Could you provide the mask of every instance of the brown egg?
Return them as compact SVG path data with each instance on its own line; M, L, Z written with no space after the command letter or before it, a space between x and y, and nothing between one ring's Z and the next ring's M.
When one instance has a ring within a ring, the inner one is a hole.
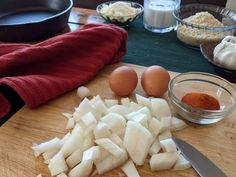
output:
M119 67L112 72L109 78L109 82L111 90L119 96L126 96L132 93L134 89L135 89L137 85L138 79L136 72L130 67L126 66L123 66Z
M170 76L167 70L160 66L155 65L150 67L149 67L146 69L142 75L141 80L141 84L145 92L150 96L156 97L160 97L166 92L168 88L168 84L170 80Z

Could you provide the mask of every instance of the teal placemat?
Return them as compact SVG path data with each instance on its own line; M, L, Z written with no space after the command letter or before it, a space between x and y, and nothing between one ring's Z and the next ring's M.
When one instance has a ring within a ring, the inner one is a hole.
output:
M179 42L174 31L167 33L161 34L153 33L148 31L143 27L143 23L142 18L137 20L127 29L128 33L128 52L122 59L123 62L140 65L146 66L155 65L160 65L171 71L180 72L196 71L207 72L211 73L216 74L213 68L201 54L200 50L191 49L185 46Z

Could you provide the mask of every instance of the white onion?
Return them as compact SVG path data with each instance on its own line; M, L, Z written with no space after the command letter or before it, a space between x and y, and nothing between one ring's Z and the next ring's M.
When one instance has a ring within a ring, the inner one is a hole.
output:
M162 128L162 124L158 119L154 118L152 118L149 124L149 130L152 132L155 137L159 134Z
M187 125L184 121L175 117L172 117L171 122L171 131L180 130L186 127Z
M60 146L60 139L56 137L56 138L53 139L46 142L42 143L38 145L36 144L34 144L32 148L34 151L34 155L37 157L41 154L48 151L52 151L59 150Z
M138 123L132 121L128 121L124 138L124 146L128 152L130 157L134 162L137 165L143 165L146 158L148 154L149 149L153 141L153 137L151 133L144 127Z
M121 104L119 105L117 100L108 99L103 101L98 94L90 100L84 98L73 114L63 113L66 118L68 118L67 129L72 129L71 134L69 131L62 139L56 138L38 145L33 145L35 155L43 154L46 163L49 163L48 167L52 175L60 177L66 177L66 173L68 169L67 164L71 170L68 174L69 177L84 177L93 176L97 174L101 175L123 164L121 168L128 177L140 177L134 164L139 165L146 163L148 154L152 157L149 162L153 171L168 169L174 166L174 170L181 170L191 167L190 163L177 151L175 143L171 138L171 134L170 130L179 130L186 126L185 122L175 117L171 117L170 109L167 103L164 99L156 98L146 98L140 95L136 95L137 103L130 101L128 97L121 99ZM158 153L162 147L164 153ZM93 172L93 164L95 164L96 169ZM131 159L128 162L128 154Z
M173 137L172 136L171 132L168 130L163 132L158 136L159 140L160 141L166 139Z
M177 151L177 149L175 143L172 139L173 138L169 138L167 139L161 140L160 143L161 147L164 152L172 152Z
M118 100L110 99L105 99L104 101L107 107L109 108L115 105L118 105Z
M184 157L181 153L178 158L174 167L172 168L175 170L184 170L191 167L191 165L189 161L184 158Z
M78 88L77 89L77 96L78 96L82 99L86 97L89 97L91 94L90 90L86 87L82 86Z
M130 105L130 100L127 96L126 98L121 98L121 104L124 106L129 107Z
M151 98L151 102L152 106L151 110L153 115L154 116L158 118L164 117L168 117L171 116L171 112L167 102L166 101L166 100L159 98Z
M137 170L134 165L134 163L130 160L128 161L121 167L122 171L126 174L127 177L140 177L140 175L139 175Z
M138 105L142 106L146 107L145 106L151 109L152 105L150 99L142 96L138 94L136 94L136 98Z
M103 122L99 122L96 127L95 126L94 133L95 139L104 138L108 137L112 134L111 133L107 124Z
M73 118L69 118L67 122L66 129L70 129L74 128L75 122Z
M112 132L113 133L121 134L122 133L125 131L126 121L123 116L119 115L121 114L113 113L108 113L108 114L101 118L101 121L107 124L107 125Z
M161 149L161 145L159 140L157 137L151 146L149 150L149 155L151 156L158 153Z
M65 158L67 157L75 151L82 146L83 140L84 140L83 137L83 131L82 133L81 129L77 128L76 130L72 132L71 136L69 138L64 144L61 149L61 150L63 153Z
M98 146L94 146L90 148L83 152L83 155L82 162L87 161L91 161L93 162L99 159L100 148Z
M48 167L50 171L52 176L54 176L67 171L68 169L67 165L62 152L60 150L50 161Z
M66 162L70 168L72 168L81 162L83 155L83 153L81 149L78 149L74 151L66 160Z
M82 162L76 166L70 171L68 175L70 176L68 177L88 177L89 175L92 171L93 162L91 161L84 161Z
M64 173L60 173L62 174L57 175L57 177L66 177L68 176Z
M96 139L95 142L97 144L101 147L108 151L109 152L116 157L117 157L121 156L124 152L125 151L116 144L109 139L107 138L102 138L100 139Z
M156 154L151 157L150 162L150 166L152 171L164 170L169 169L174 165L177 160L180 153L179 151L174 151L176 152L169 152Z

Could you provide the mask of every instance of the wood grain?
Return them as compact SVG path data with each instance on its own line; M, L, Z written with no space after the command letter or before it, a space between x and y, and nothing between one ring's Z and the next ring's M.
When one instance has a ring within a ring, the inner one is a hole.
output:
M47 166L43 162L42 157L38 158L35 158L31 149L32 143L40 143L58 136L60 138L67 132L65 129L67 119L62 116L61 112L73 112L75 107L79 105L80 100L76 95L76 91L74 90L58 98L43 105L36 109L31 110L26 107L24 107L18 112L6 123L0 128L0 177L33 177L40 173L45 177L50 176ZM235 177L236 175L235 165L236 159L236 110L232 114L222 121L212 125L201 126L190 123L186 129L180 131L174 132L174 135L186 141L194 146L204 154L226 173L227 177ZM117 98L109 88L108 81L108 76L113 69L124 64L111 65L106 67L92 80L88 83L86 85L91 91L93 95L99 94L103 98ZM179 171L170 170L157 172L151 172L148 164L146 164L142 167L138 167L138 170L141 176L146 177L152 177L156 176L161 177L196 177L198 176L192 168L187 170ZM120 170L118 167L117 169L103 175L103 177L119 177ZM132 65L140 77L145 68L140 66ZM132 97L136 93L146 96L139 83ZM172 77L175 73L170 72Z

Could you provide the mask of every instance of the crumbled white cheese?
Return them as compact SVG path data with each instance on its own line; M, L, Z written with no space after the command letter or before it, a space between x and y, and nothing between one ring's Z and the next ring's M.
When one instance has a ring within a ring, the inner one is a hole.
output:
M140 8L136 8L131 6L131 3L127 2L125 2L117 1L117 2L107 5L103 5L103 6L100 12L104 15L110 18L110 19L114 19L119 21L122 22L127 20L131 18L134 18L139 12L140 14L141 9Z

